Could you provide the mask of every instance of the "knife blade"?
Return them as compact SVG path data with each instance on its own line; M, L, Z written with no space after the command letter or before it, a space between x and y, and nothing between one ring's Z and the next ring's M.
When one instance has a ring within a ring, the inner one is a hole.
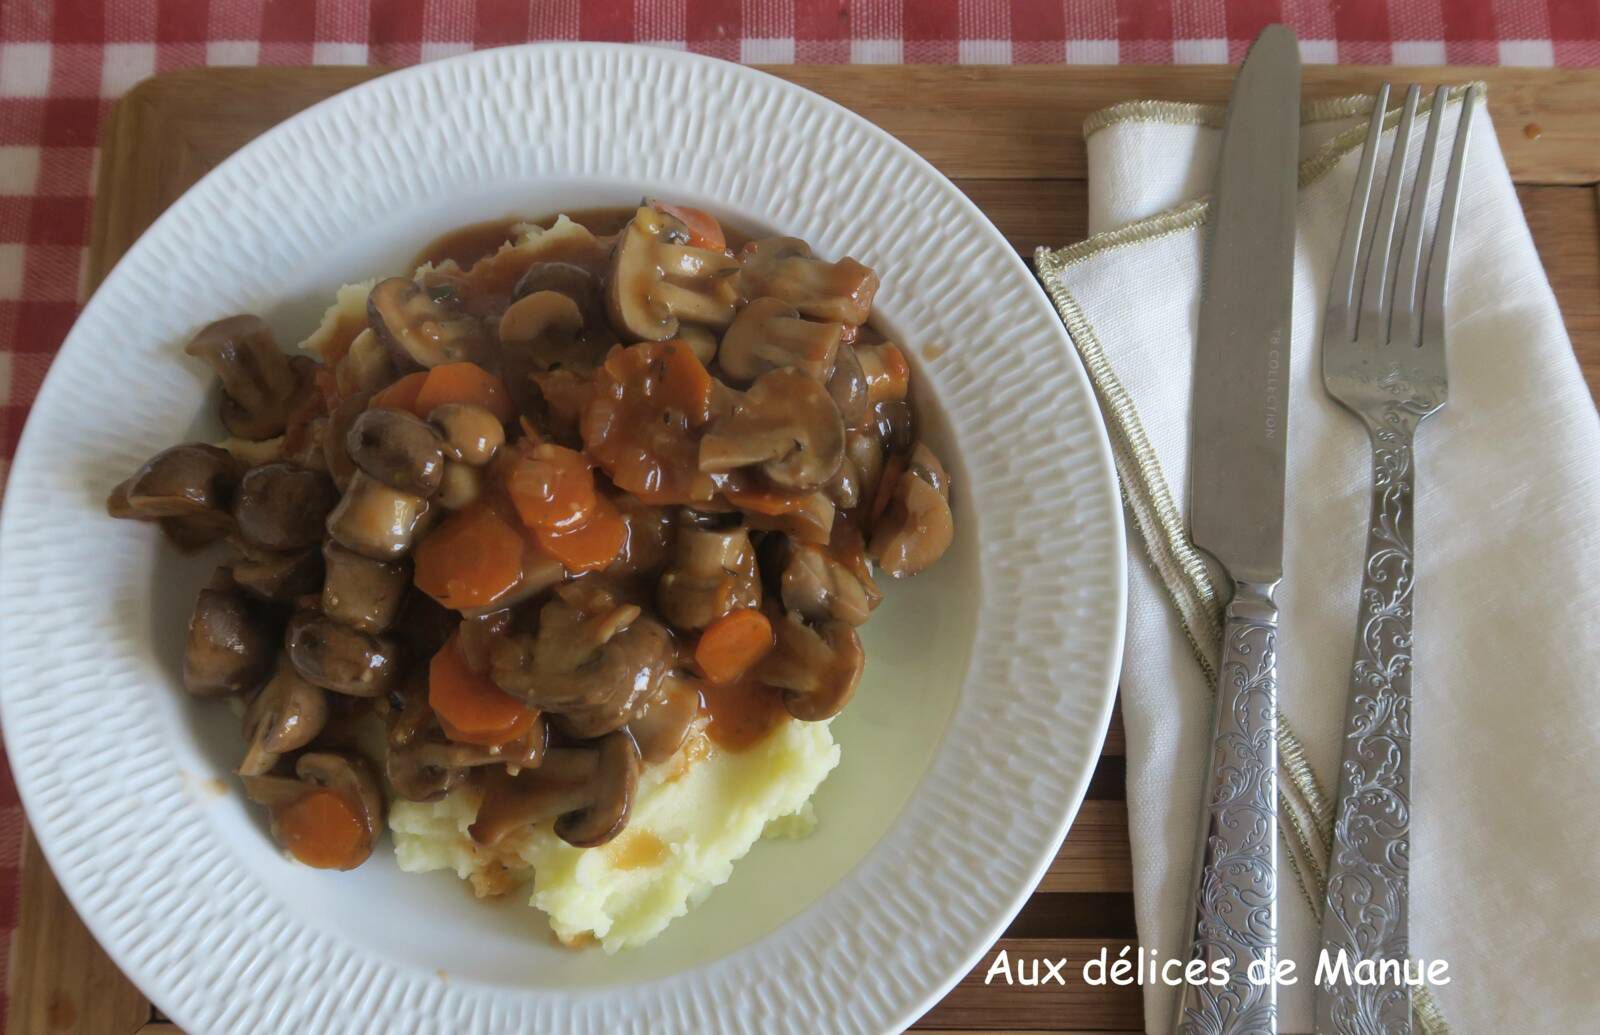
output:
M1223 128L1197 334L1191 415L1189 510L1191 540L1221 563L1234 587L1227 607L1196 857L1188 958L1205 962L1205 980L1183 983L1174 1028L1181 1035L1277 1032L1276 989L1270 975L1276 952L1277 843L1276 746L1278 616L1273 594L1282 574L1285 451L1299 131L1300 69L1296 39L1286 27L1274 24L1257 36L1238 74ZM1209 984L1222 963L1225 983Z

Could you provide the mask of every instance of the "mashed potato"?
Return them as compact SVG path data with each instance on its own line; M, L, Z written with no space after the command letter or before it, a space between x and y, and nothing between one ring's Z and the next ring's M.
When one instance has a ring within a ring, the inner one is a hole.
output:
M592 849L577 849L556 837L549 822L532 829L510 849L480 850L466 833L479 807L474 791L459 788L437 803L395 802L389 815L399 867L413 873L447 868L472 883L480 895L499 893L531 881L530 904L546 912L559 939L574 946L596 938L608 953L645 943L730 878L733 863L744 856L760 837L803 837L816 823L808 800L840 758L827 723L787 721L759 743L738 753L719 749L701 734L694 734L671 760L644 769L628 825L614 842Z

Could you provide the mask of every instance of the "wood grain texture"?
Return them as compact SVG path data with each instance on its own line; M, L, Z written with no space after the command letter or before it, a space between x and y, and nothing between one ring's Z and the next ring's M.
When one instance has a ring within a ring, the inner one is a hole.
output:
M14 1035L121 1035L133 1032L151 1017L150 1003L120 972L93 939L61 891L30 832L25 832L18 923L11 951L10 1006L5 1031Z
M1086 235L1085 154L1080 128L1085 115L1118 101L1148 96L1217 104L1226 99L1232 72L1219 68L910 68L862 67L768 69L851 107L923 153L984 210L1022 255ZM1109 1035L1144 1028L1137 989L1091 988L1081 983L1082 960L1108 944L1113 955L1134 937L1123 769L1125 741L1119 712L1114 715L1101 761L1078 819L1039 888L1000 941L917 1028L949 1035L1041 1035L1045 1032ZM1600 387L1600 171L1600 112L1592 110L1600 73L1505 69L1368 69L1315 66L1306 69L1306 97L1338 96L1368 90L1381 78L1428 83L1482 78L1489 83L1489 104L1524 207L1591 390ZM241 68L182 71L147 80L120 101L105 126L89 270L92 287L156 217L199 177L267 128L338 91L382 73L362 68L276 69ZM151 1021L150 1006L115 969L74 916L34 845L25 854L22 909L12 956L13 999L8 1032L181 1035L173 1025ZM1001 948L1017 959L1068 957L1067 984L1024 988L982 983L988 966ZM1522 131L1530 122L1540 127L1537 139Z

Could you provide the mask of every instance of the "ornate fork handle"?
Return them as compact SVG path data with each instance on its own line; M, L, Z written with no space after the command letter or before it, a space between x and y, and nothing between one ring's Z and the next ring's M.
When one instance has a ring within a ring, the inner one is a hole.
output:
M1323 944L1327 959L1336 963L1341 951L1352 969L1358 960L1395 961L1403 967L1408 955L1408 936L1413 564L1413 441L1421 407L1392 404L1376 416L1364 415L1373 443L1373 483L1366 552L1339 785ZM1372 983L1324 982L1317 1003L1317 1031L1323 1035L1410 1035L1412 1018L1409 987L1403 982Z
M1227 609L1214 719L1211 780L1201 821L1200 857L1197 863L1191 958L1206 961L1208 979L1216 962L1227 961L1227 984L1184 983L1174 1026L1179 1035L1276 1035L1276 991L1273 981L1250 980L1249 965L1254 960L1269 961L1276 951L1277 756L1276 725L1278 612L1272 596L1276 584L1236 582L1234 596Z

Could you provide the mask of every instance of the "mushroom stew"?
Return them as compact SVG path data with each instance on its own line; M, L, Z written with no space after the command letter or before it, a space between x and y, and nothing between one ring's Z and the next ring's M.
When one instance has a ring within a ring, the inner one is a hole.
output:
M642 768L665 761L694 733L737 752L783 721L826 721L849 703L866 663L858 631L883 598L877 579L911 577L936 562L952 542L951 476L918 433L905 352L869 324L878 275L854 259L824 260L797 238L733 239L708 212L646 199L637 209L582 213L575 221L469 226L424 251L414 276L378 280L359 309L325 321L302 355L285 354L262 319L238 314L201 329L187 350L217 371L227 442L181 444L158 454L110 493L112 516L154 521L184 550L225 540L232 552L199 595L188 626L183 673L190 694L238 698L244 719L237 772L284 849L307 866L349 870L370 856L390 800L432 801L469 782L483 797L472 835L485 849L544 821L573 846L603 845L625 828Z

